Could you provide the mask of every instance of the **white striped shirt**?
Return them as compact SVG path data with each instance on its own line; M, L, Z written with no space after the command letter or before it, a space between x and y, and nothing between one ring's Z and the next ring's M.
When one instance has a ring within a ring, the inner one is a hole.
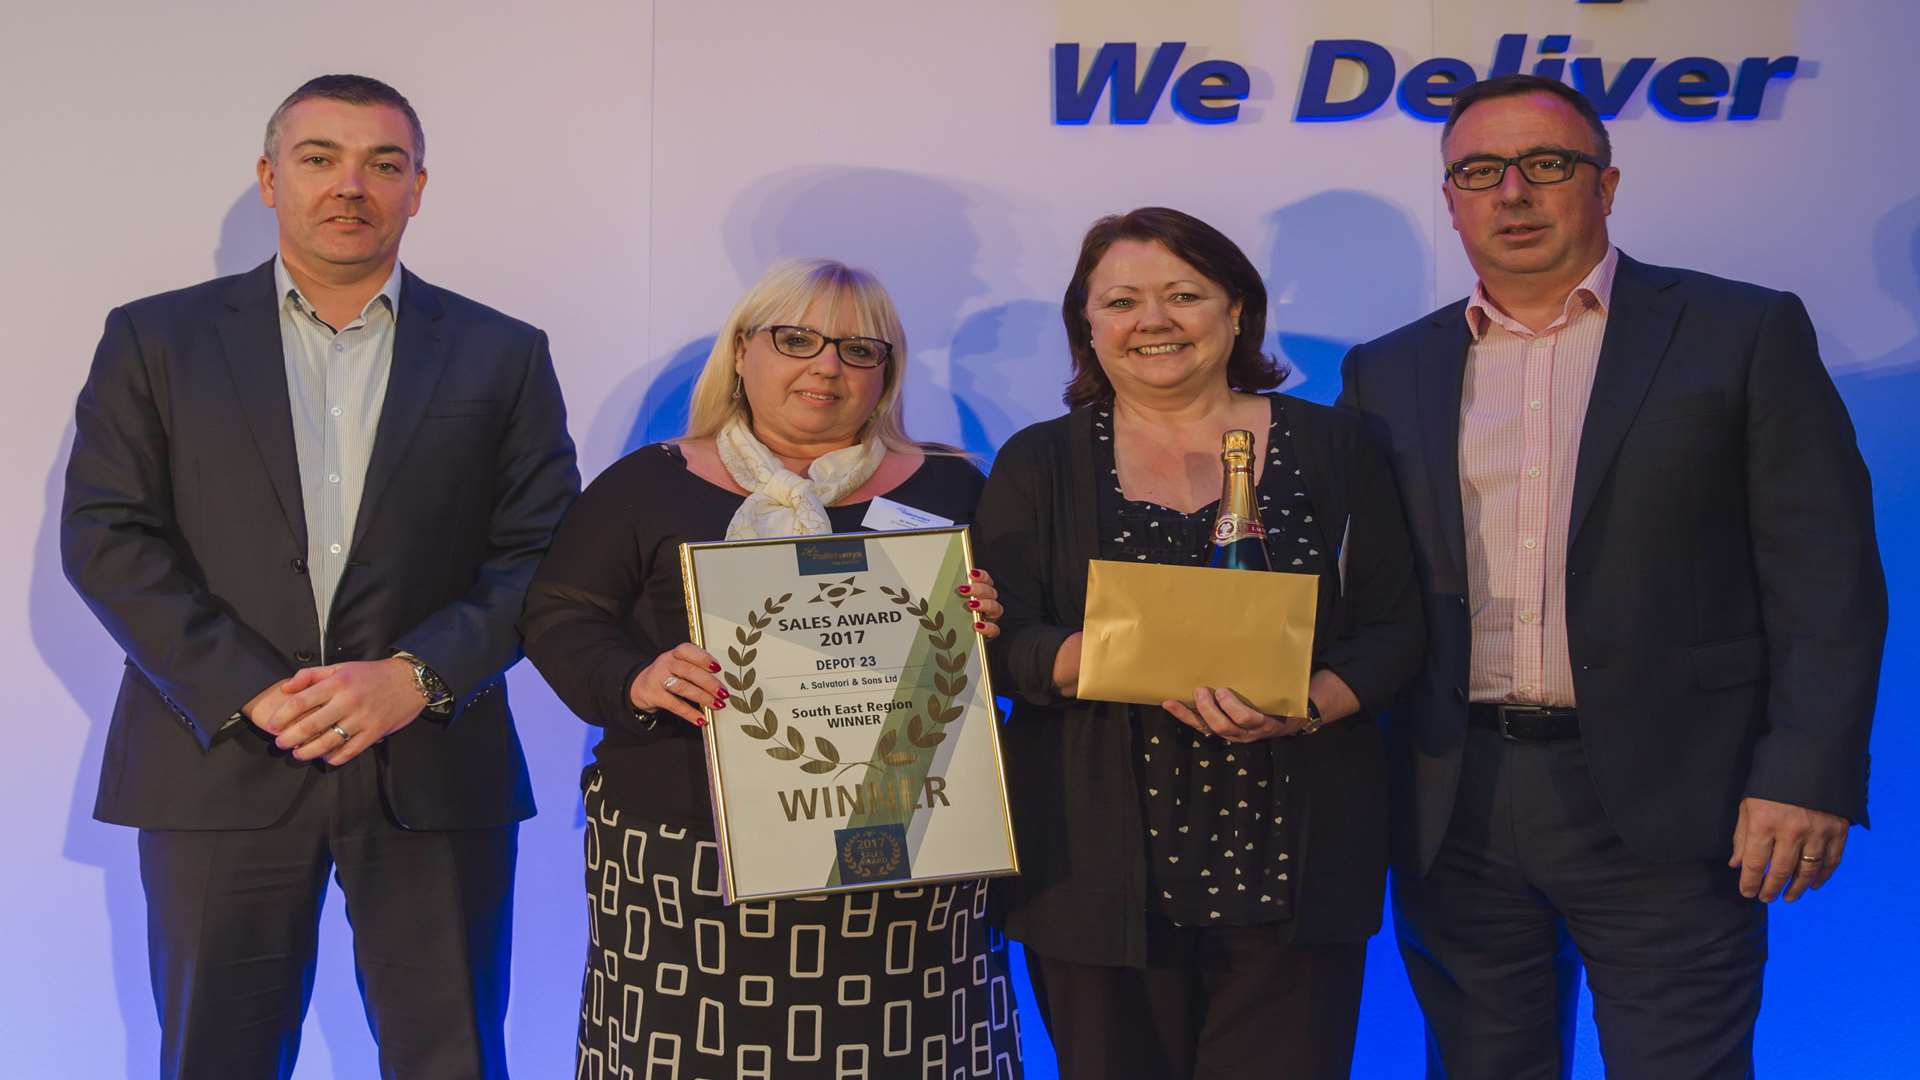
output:
M1612 248L1570 294L1558 319L1537 334L1500 311L1478 283L1466 311L1471 337L1464 376L1458 447L1472 633L1469 694L1474 702L1510 702L1558 706L1576 706L1566 632L1565 571L1575 467L1585 416L1604 337L1618 252Z
M307 563L324 651L332 601L348 562L367 470L390 375L402 276L397 261L381 291L368 301L357 319L336 331L318 317L277 256L273 267L280 298L279 321L307 535Z

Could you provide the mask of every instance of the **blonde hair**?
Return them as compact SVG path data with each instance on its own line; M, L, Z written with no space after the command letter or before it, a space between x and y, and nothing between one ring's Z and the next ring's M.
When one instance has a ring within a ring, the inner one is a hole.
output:
M877 337L892 343L892 352L883 367L884 389L874 413L855 436L858 442L873 434L892 450L927 449L905 434L901 397L906 374L908 351L904 327L886 290L871 273L828 259L791 259L773 264L734 306L724 322L691 395L687 438L712 438L735 416L752 423L751 407L744 394L735 394L738 377L735 368L737 350L754 334L771 325L798 324L814 301L825 299L828 305L820 330L846 327L853 335Z

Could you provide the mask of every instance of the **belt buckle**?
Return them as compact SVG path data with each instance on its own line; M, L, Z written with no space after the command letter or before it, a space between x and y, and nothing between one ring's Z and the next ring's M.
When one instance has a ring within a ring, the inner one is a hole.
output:
M1504 740L1517 742L1526 740L1512 733L1509 722L1515 714L1531 714L1536 719L1543 710L1530 706L1503 705L1497 706L1497 732Z

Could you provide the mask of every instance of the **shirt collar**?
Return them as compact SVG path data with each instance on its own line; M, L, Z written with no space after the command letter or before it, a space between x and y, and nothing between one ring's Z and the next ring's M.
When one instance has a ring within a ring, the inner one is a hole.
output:
M1610 308L1611 291L1619 260L1619 249L1610 246L1606 254L1570 293L1559 317L1540 334L1551 333L1567 323L1579 310L1596 309L1604 313ZM1517 336L1530 338L1538 335L1503 312L1486 292L1484 282L1477 282L1465 310L1472 341L1479 342L1491 326L1496 324Z
M276 252L273 263L277 293L283 305L290 299L305 313L310 317L318 319L317 312L300 291L285 266L283 258ZM397 260L381 289L360 312L359 319L363 321L374 303L384 299L390 314L397 318L403 270L401 263Z

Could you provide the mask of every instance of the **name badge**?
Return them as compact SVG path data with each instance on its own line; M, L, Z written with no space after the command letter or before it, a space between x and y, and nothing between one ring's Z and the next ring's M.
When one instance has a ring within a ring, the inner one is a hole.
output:
M954 522L950 519L929 513L883 497L876 497L871 502L869 510L862 522L862 528L879 531L938 528L954 526Z

